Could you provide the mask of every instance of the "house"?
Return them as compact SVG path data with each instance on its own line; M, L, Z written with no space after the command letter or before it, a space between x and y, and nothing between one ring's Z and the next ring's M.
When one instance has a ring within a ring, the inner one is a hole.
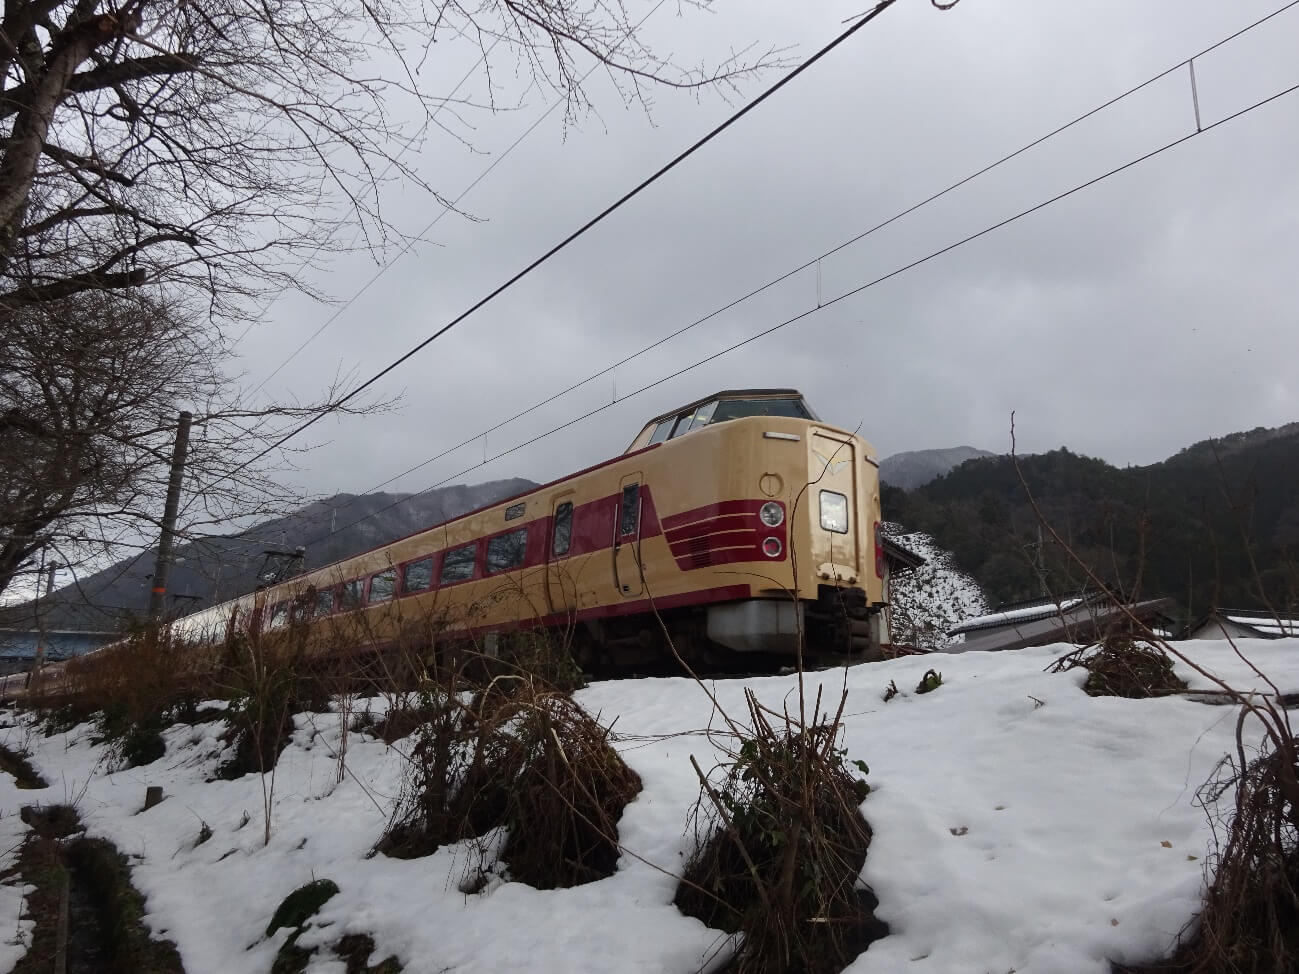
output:
M1106 635L1133 628L1133 615L1141 623L1162 633L1170 623L1174 600L1166 598L1148 600L1122 606L1114 604L1103 593L1085 592L1077 596L1062 598L1045 598L1004 604L993 613L967 620L947 632L950 637L964 637L943 650L949 653L1015 649L1061 642L1083 644L1095 642Z
M1278 639L1288 637L1299 637L1299 619L1266 611L1218 609L1191 623L1179 638L1195 640L1250 639Z

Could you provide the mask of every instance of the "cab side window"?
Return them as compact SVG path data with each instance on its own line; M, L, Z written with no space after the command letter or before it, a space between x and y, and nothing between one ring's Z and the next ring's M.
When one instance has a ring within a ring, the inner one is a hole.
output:
M623 488L621 500L621 512L619 522L619 537L625 537L635 534L639 525L640 503L640 484L629 484Z

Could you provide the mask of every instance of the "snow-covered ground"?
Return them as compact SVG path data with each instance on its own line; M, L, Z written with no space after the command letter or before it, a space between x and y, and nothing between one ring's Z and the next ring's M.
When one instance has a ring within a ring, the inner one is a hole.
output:
M684 678L603 682L577 694L585 708L615 723L615 744L644 781L644 790L623 815L619 833L626 850L615 876L584 887L546 892L499 880L478 896L457 891L466 852L457 846L411 862L366 856L382 831L400 784L403 749L352 734L343 779L338 782L339 715L304 715L274 775L270 844L263 845L263 797L270 776L206 783L221 757L220 722L169 730L166 757L145 768L111 773L87 726L44 739L16 727L0 733L10 747L29 745L51 788L21 792L0 781L0 830L12 847L21 803L74 801L91 833L109 838L133 860L135 885L147 896L151 928L176 942L189 974L266 973L287 931L262 937L273 911L287 893L312 879L330 878L341 888L300 944L331 942L346 933L370 933L378 946L372 962L396 953L408 972L681 972L695 971L724 944L721 935L677 913L672 876L690 850L686 818L698 790L688 756L709 768L720 752L704 730L720 726L705 692ZM983 972L1028 974L1105 972L1107 959L1136 962L1163 952L1197 909L1210 833L1194 793L1232 743L1235 709L1179 699L1131 700L1086 697L1080 689L1084 672L1050 675L1043 669L1068 646L1007 653L908 658L816 674L831 698L848 686L843 735L849 758L867 761L873 790L862 808L875 833L862 878L873 886L891 931L850 966L852 972ZM732 715L742 715L745 686L769 706L798 705L795 678L775 677L715 683L716 698ZM1299 640L1242 644L1285 692L1299 690ZM1258 684L1226 642L1180 645L1240 687ZM17 890L0 888L2 938L17 939ZM927 667L941 667L943 686L923 696L911 692ZM146 785L162 785L168 798L142 812ZM317 954L310 971L341 974L342 963ZM10 969L19 947L0 947L0 972ZM904 692L886 704L881 694L891 680ZM1194 687L1209 684L1179 667ZM205 822L212 837L197 843Z
M886 525L892 540L925 559L925 563L917 569L896 575L891 579L892 623L894 643L940 649L954 642L946 633L961 622L984 614L990 609L977 582L955 566L951 554L939 547L929 535L921 532L902 534L897 525Z

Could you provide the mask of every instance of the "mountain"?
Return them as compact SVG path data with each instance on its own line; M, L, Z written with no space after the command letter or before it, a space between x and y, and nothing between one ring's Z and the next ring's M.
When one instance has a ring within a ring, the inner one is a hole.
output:
M518 477L473 485L456 485L420 494L380 493L362 495L340 494L307 505L287 515L263 522L234 535L216 537L178 545L168 587L173 601L167 608L183 613L253 590L259 574L286 563L279 553L292 553L297 546L304 546L304 570L323 566L534 488L536 483ZM52 628L102 630L113 629L123 616L140 615L147 609L155 552L147 551L57 590L45 609ZM29 603L6 610L0 624L8 617L16 628L30 626L34 611Z
M1299 423L1202 441L1157 464L1122 468L1063 449L1019 458L1019 468L1047 523L1059 534L1063 545L1042 529L1010 456L972 459L913 491L887 486L881 494L886 516L910 531L924 531L952 555L957 566L974 577L993 601L1007 601L1040 595L1042 572L1050 590L1063 595L1088 584L1087 572L1069 555L1066 545L1101 579L1131 594L1174 597L1188 616L1216 606L1292 609L1299 601Z
M886 484L908 490L920 487L970 459L994 456L991 452L968 446L959 446L950 448L902 452L884 459L880 465L880 478Z

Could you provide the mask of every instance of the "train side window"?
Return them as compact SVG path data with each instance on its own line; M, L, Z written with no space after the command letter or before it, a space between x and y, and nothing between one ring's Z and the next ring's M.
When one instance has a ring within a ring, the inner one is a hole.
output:
M669 438L675 438L688 430L694 413L692 411L679 414L673 422L673 426L669 434Z
M718 407L718 402L714 401L701 406L696 410L686 431L697 429L707 425L711 422Z
M332 588L329 588L316 591L314 613L315 618L321 618L329 615L334 611L336 590Z
M433 571L433 556L429 556L409 563L403 568L402 593L407 594L427 590L432 585Z
M352 579L342 584L339 591L339 600L338 607L339 611L348 611L358 608L362 603L362 579Z
M669 436L676 421L675 416L661 421L656 426L647 445L653 445L665 441Z
M471 544L445 552L440 579L442 584L447 584L471 578L473 574L476 557L476 544Z
M555 511L552 544L552 556L561 557L567 554L571 545L573 518L573 503L566 501L558 506Z
M396 568L390 568L371 575L368 598L368 604L377 604L389 601L394 597L396 585Z
M269 619L268 629L273 630L284 627L288 623L289 606L289 602L280 602L272 608Z
M526 555L527 529L522 528L490 538L487 543L486 562L486 573L492 574L518 567L524 563Z
M621 512L619 525L619 537L625 537L636 533L639 520L640 484L630 484L623 487L621 502Z

